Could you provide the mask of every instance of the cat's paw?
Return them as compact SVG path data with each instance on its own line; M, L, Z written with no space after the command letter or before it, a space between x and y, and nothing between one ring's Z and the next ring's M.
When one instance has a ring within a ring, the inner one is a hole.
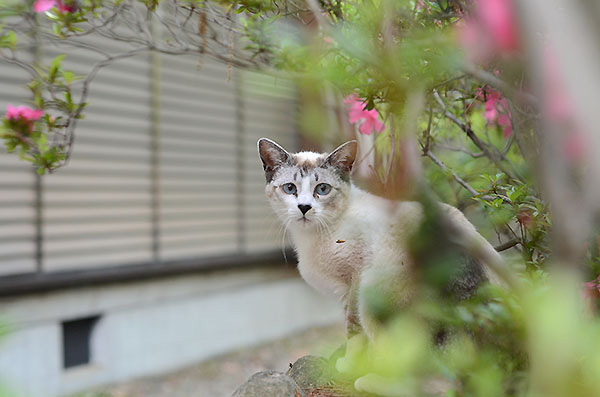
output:
M339 373L344 374L351 373L353 369L355 370L360 363L361 357L362 359L368 342L366 337L360 333L351 337L347 342L345 355L336 361L336 368Z

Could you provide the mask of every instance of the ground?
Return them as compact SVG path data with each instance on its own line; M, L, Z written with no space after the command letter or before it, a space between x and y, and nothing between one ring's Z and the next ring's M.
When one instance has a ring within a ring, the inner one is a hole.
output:
M256 372L267 370L275 370L285 372L295 360L308 354L328 356L344 342L344 330L341 324L322 328L314 328L282 339L257 346L243 349L218 357L179 371L161 376L148 377L76 395L79 397L194 397L209 396L213 397L230 396L234 390Z

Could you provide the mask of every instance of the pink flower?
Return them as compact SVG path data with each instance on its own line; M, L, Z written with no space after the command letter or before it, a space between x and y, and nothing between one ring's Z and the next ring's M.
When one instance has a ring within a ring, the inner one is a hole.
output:
M502 114L498 116L497 122L499 126L503 129L503 134L504 138L507 138L512 134L513 130L511 122L509 115L505 114Z
M488 122L489 123L491 123L495 121L498 113L496 107L497 99L492 98L488 98L485 102L484 106L485 110L484 116Z
M10 120L19 120L19 119L27 121L37 121L44 114L44 110L35 110L30 108L26 106L22 106L14 107L9 104L6 112L5 117Z
M378 119L378 113L376 109L369 110L365 110L363 101L359 98L357 94L352 94L344 100L344 104L350 105L348 112L349 117L349 121L351 124L360 123L359 130L360 133L366 135L371 135L373 131L379 133L383 131L385 127Z
M508 53L512 53L520 49L519 37L516 20L516 14L512 0L475 0L475 9L472 15L462 23L458 25L458 36L460 45L466 50L468 56L472 62L488 62L497 55Z
M596 302L600 296L600 276L592 281L582 283L583 290L582 293L586 307L589 312L593 312L595 307L597 307Z
M513 131L511 119L511 114L509 109L507 100L497 91L490 89L488 89L484 92L481 88L477 90L476 97L483 101L484 101L484 116L488 122L488 124L493 124L495 123L502 128L504 137L506 138L510 136Z
M71 5L66 4L63 0L36 0L33 5L34 11L39 13L48 11L49 10L56 6L59 12L64 13L70 13L75 11L75 8Z
M519 45L514 6L511 0L478 0L477 3L478 8L477 12L481 22L491 36L492 40L499 50L504 51L513 51L518 49Z
M335 44L335 40L330 36L324 36L323 38L323 42L327 44L331 45Z
M56 5L57 1L58 0L36 0L33 5L33 7L34 11L39 13L47 11L51 9Z
M584 287L587 289L597 290L595 291L599 293L600 293L600 276L588 282L584 283Z
M38 110L32 109L26 106L20 106L14 107L9 104L6 111L5 118L10 121L15 125L22 125L26 127L31 132L33 128L33 123L41 118L44 113L44 110Z

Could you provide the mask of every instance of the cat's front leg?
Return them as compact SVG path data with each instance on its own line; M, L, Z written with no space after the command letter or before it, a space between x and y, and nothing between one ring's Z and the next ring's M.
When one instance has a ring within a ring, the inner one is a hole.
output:
M359 334L363 332L358 311L358 288L359 282L358 277L353 277L351 282L350 287L345 296L345 305L344 309L345 313L345 319L346 333L348 339L355 335Z

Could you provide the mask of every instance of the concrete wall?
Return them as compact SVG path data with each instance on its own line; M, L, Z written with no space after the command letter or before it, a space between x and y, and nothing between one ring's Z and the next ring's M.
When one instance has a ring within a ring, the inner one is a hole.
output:
M75 289L0 300L0 314L12 327L12 332L0 342L0 384L10 387L20 395L49 397L71 393L100 385L174 370L234 349L278 338L309 327L342 321L342 311L338 304L314 292L299 278L295 269L283 266L224 271L123 284ZM61 322L92 315L101 315L91 337L91 364L63 370Z

